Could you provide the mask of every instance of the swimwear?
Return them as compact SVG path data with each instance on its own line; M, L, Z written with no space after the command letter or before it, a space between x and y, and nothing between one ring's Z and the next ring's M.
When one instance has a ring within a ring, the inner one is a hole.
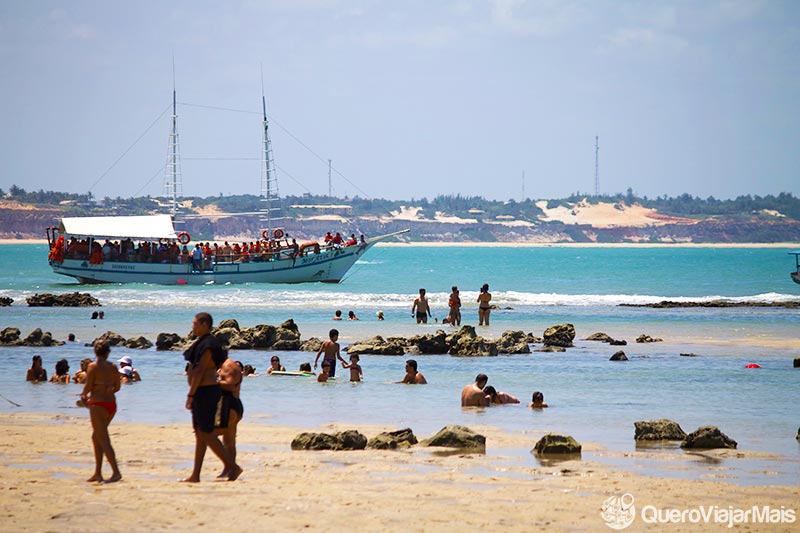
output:
M481 306L483 305L479 306L479 309L484 310L490 310L491 308L491 306Z
M416 318L419 320L426 319L427 317L427 313L423 312L417 312L416 314Z
M237 413L239 420L242 419L244 410L243 405L240 399L235 397L232 392L223 390L216 409L215 418L215 428L222 429L227 428L229 424L230 413L231 409Z
M198 387L192 400L192 420L194 429L206 433L213 433L215 424L215 417L219 401L222 394L222 390L220 385L211 385Z
M109 416L113 417L115 414L117 409L116 402L100 401L95 401L89 400L89 406L96 406L100 407L104 409L108 412Z
M323 361L328 361L330 364L329 374L329 378L335 377L336 363L336 359L326 359Z

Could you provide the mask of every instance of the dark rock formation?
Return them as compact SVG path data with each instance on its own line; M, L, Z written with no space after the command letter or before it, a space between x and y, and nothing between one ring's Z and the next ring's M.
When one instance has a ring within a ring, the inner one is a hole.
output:
M562 347L558 346L545 345L533 351L536 352L566 352L566 349Z
M156 341L156 350L161 351L180 349L184 339L175 333L158 333Z
M42 332L41 328L36 328L22 341L23 345L27 346L46 347L61 344L57 341L54 341L50 332Z
M737 449L737 442L727 436L714 426L703 426L688 435L681 444L681 448L707 449L720 448L728 448Z
M527 339L527 335L522 331L514 331L508 330L503 333L497 343L497 351L501 354L529 354L531 351Z
M619 350L611 356L610 361L628 361L628 358L623 350Z
M795 358L793 362L793 367L796 368L800 368L800 358Z
M277 328L275 332L275 343L269 348L276 350L298 351L301 345L299 328L295 323L293 319L288 319Z
M581 453L582 446L573 437L553 434L547 434L540 439L536 444L532 452L542 455L547 454L577 454Z
M309 352L318 352L322 344L322 340L316 337L311 337L302 343L300 347L300 351Z
M127 339L124 343L124 347L132 349L150 349L154 344L143 336L138 336L140 337Z
M348 430L346 431L333 434L304 432L296 436L291 443L292 450L362 450L366 447L367 441L366 437L362 434L355 430Z
M111 346L125 346L126 339L120 335L116 333L111 331L107 331L107 332L98 337L90 343L90 346L93 346L100 342L106 341Z
M638 421L634 422L635 430L634 440L641 441L668 440L683 441L687 436L678 423L668 419L658 419L656 420Z
M405 344L400 342L395 338L390 342L378 335L370 339L362 341L358 341L346 347L345 351L350 355L374 354L375 355L403 355L405 352Z
M447 334L442 330L437 330L435 334L429 334L413 336L408 339L409 344L417 347L420 354L444 354L448 352L449 346L446 341Z
M254 349L268 349L273 346L277 339L277 328L271 325L262 324L246 329L245 334Z
M220 322L217 326L217 328L221 329L226 328L232 328L236 330L240 330L240 327L237 320L233 319L225 319Z
M13 299L9 297L0 297L0 307L9 306L13 303Z
M663 339L650 337L649 335L643 334L636 338L636 342L639 343L646 343L663 342Z
M36 294L26 299L28 306L35 307L79 307L100 306L99 301L88 293L82 293L77 292L58 295L48 293L40 294Z
M627 341L625 340L621 340L611 339L613 340L609 341L609 344L613 346L625 346L627 345Z
M451 425L443 428L435 435L428 439L423 440L419 445L430 447L444 447L468 450L485 451L486 440L484 436L476 433L466 427L458 425Z
M11 327L5 327L0 333L0 345L11 346L15 346L22 345L22 341L20 338L20 329Z
M535 344L542 343L543 339L542 338L537 336L532 333L528 333L526 341L530 344Z
M601 332L597 332L587 337L585 340L590 341L610 342L614 340L613 338L606 334Z
M44 332L39 328L35 329L28 335L24 339L20 338L20 329L12 327L5 327L0 333L0 346L23 346L46 347L61 345L65 343L53 339L50 332Z
M377 449L389 449L406 448L418 443L417 439L410 428L407 428L390 432L384 432L370 439L367 444L367 447Z
M448 337L447 340L450 345L448 353L453 356L465 357L486 356L497 356L497 347L496 343L487 341L482 337L477 335L473 326L465 325L456 333Z
M573 346L573 341L575 337L575 330L572 324L565 323L552 326L546 329L543 334L543 341L545 345L554 346L558 346L566 348Z

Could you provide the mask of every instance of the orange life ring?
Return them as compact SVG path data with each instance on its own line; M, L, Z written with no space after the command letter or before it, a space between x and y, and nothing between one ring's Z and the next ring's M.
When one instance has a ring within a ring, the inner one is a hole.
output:
M282 239L285 235L284 230L280 228L276 228L273 232L273 238L276 239Z
M265 230L262 231L262 238L265 240L269 240L269 231L265 229Z
M180 244L185 245L189 243L191 239L189 233L187 232L180 232L177 236L177 238L180 243Z

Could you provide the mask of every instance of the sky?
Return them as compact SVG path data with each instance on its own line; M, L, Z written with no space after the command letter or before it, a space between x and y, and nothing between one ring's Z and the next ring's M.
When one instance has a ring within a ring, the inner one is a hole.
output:
M416 199L455 194L499 200L556 198L595 191L595 136L599 137L599 194L625 193L629 186L638 196L690 195L725 199L747 194L800 193L800 2L748 0L648 1L606 0L407 0L402 2L373 0L86 1L0 0L0 189L52 190L94 194L96 198L162 195L169 138L174 66L183 194L189 196L260 194L262 71L280 194L329 194L328 159L332 160L331 192L338 197Z

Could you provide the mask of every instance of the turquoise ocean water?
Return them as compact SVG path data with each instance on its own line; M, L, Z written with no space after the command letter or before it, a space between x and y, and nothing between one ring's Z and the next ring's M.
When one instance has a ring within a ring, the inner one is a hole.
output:
M362 356L366 382L319 384L309 380L263 376L246 380L243 390L247 421L308 427L335 422L409 426L424 436L447 424L494 425L513 431L550 431L570 433L580 441L598 443L612 453L584 457L614 462L613 454L634 451L633 421L661 417L677 420L687 432L706 424L716 425L739 442L740 449L778 454L775 461L735 461L714 467L732 480L747 483L797 483L800 478L800 446L794 437L800 425L800 369L792 369L792 359L800 356L800 310L776 308L700 309L658 309L618 307L619 303L644 303L665 300L704 301L722 297L742 301L799 301L800 287L788 278L794 263L787 249L711 248L650 248L376 247L359 262L341 284L202 286L103 285L85 286L50 273L45 245L1 245L0 250L0 295L15 299L13 306L0 309L0 327L15 326L25 335L38 326L62 340L71 331L83 342L56 348L0 348L0 392L23 407L19 408L0 398L0 412L16 410L83 413L72 406L80 387L24 383L24 373L34 352L42 354L49 374L59 358L66 357L74 371L91 350L81 345L109 329L128 337L142 335L154 340L158 332L187 333L194 313L206 309L218 320L235 317L243 327L295 319L303 337L325 337L329 328L338 327L342 345L377 334L385 336L434 332L440 325L416 326L409 313L419 287L427 288L436 317L445 317L450 286L458 285L462 293L464 324L477 324L477 288L488 282L499 310L492 313L492 325L478 333L494 339L510 328L537 334L560 321L574 323L579 340L597 331L628 340L626 364L607 361L618 347L580 340L564 354L538 354L467 359L444 356L416 356L429 384L424 387L389 385L403 376L403 357ZM131 355L145 381L121 390L118 420L136 422L187 422L182 354L115 349L113 356ZM461 410L458 393L479 371L489 375L491 384L528 402L532 390L542 390L551 408L537 413L520 406L500 406L482 410ZM77 291L93 293L102 303L106 320L89 320L90 308L28 308L24 298L35 293ZM264 370L272 352L236 351L231 356ZM279 352L286 369L295 369L315 354ZM355 311L362 320L333 323L330 319L336 309ZM670 476L674 473L634 459L634 468ZM666 341L647 345L632 342L642 332ZM680 475L704 477L708 469L687 467ZM374 312L383 310L387 320L378 323ZM764 367L757 370L743 369L751 361ZM695 352L699 357L679 357L683 352Z

